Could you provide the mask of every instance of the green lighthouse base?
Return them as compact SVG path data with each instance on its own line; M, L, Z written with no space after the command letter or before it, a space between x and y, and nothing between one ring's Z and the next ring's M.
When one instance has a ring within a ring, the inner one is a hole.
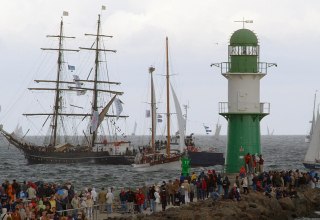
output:
M260 136L260 121L266 114L232 114L228 113L223 115L228 121L228 132L227 143L226 168L226 173L238 173L241 167L245 165L244 157L247 153L261 155Z

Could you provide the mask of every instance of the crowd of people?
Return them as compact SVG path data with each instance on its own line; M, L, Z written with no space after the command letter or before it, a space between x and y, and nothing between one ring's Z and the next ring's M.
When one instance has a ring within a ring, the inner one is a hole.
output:
M80 192L76 193L73 185L69 182L62 184L51 184L43 182L32 182L4 181L0 187L1 211L1 220L33 220L38 219L42 220L75 219L73 220L93 219L94 212L111 214L115 212L132 214L162 211L166 210L168 205L174 206L178 206L210 198L214 201L221 199L231 199L237 201L241 201L241 195L256 192L260 192L269 197L279 198L289 196L294 198L297 194L297 188L301 187L320 188L320 182L318 174L314 172L302 172L298 170L282 171L267 171L251 169L249 166L242 166L237 176L230 181L227 175L212 170L202 171L197 174L194 172L188 176L181 175L179 178L170 180L163 181L159 184L148 185L146 184L139 188L119 188L103 188L97 192L94 188L85 188Z

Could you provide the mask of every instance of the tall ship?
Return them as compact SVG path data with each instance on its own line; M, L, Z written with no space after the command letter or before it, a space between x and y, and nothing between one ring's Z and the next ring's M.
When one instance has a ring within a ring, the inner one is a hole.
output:
M41 80L34 80L37 84L46 86L31 88L28 89L37 92L45 92L47 101L49 92L53 93L50 107L48 107L46 112L36 113L28 113L22 114L28 118L43 118L39 127L47 129L43 143L39 143L39 138L28 138L26 134L22 136L17 134L17 132L7 132L2 124L0 127L0 132L8 141L11 144L18 148L23 153L29 164L54 163L84 163L84 162L104 164L127 165L132 164L134 160L134 150L117 124L123 118L129 117L121 115L122 109L122 102L119 97L124 93L113 88L121 84L118 82L110 81L105 54L109 52L115 53L115 50L110 50L105 48L104 38L112 38L112 36L101 34L101 16L98 14L97 29L95 34L84 34L95 39L94 43L89 47L80 47L80 50L92 52L93 64L88 70L87 78L83 79L76 75L75 66L69 64L65 58L65 52L79 52L79 49L68 49L64 47L64 41L73 38L64 35L63 23L63 15L60 24L59 34L46 36L58 39L58 48L42 48L42 50L58 52L56 73L50 75L51 79ZM64 12L64 16L69 15Z

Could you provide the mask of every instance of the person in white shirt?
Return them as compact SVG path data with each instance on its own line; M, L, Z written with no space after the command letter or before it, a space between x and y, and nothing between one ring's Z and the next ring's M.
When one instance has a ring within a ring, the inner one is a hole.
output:
M109 187L108 192L106 196L106 201L107 213L110 214L112 213L112 205L114 200L114 196L113 193L112 193L110 188Z

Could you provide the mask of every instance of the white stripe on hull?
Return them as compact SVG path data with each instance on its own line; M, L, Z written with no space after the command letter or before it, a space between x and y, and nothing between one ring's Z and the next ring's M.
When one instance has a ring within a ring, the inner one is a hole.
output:
M152 165L151 167L150 163L142 164L132 164L134 170L139 171L149 171L166 170L181 170L181 164L180 160L176 161L175 161L167 163Z

